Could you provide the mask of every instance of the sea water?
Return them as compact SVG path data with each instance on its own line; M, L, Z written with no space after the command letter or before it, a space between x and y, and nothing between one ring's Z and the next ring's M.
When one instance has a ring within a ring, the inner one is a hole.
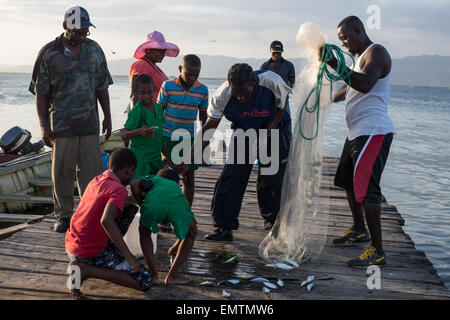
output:
M381 189L390 204L395 205L405 220L404 231L409 234L419 250L423 250L435 267L446 285L450 288L450 171L449 163L450 157L450 89L392 86L389 113L394 123L397 133L394 137L389 156L381 181ZM16 124L32 132L32 142L37 141L40 135L39 124L33 95L27 90L31 76L27 74L0 74L0 135ZM344 102L333 104L324 127L324 156L340 156L347 133ZM129 97L129 86L127 77L113 76L114 84L110 86L110 94L113 129L121 129L126 120L125 110ZM200 81L209 87L210 96L225 80L200 79ZM223 130L229 126L228 121L222 121L219 127Z

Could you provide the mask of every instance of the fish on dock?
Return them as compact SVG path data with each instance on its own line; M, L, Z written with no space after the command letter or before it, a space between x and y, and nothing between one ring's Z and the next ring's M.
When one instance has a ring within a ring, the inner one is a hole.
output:
M279 263L275 264L267 264L264 266L269 267L277 268L285 270L292 270L293 268L293 267L283 263Z
M301 283L301 287L307 286L308 285L312 283L315 279L314 275L309 275L311 276L308 276L306 280Z
M297 268L299 268L299 264L295 261L291 259L285 258L283 261L288 263Z
M266 282L262 283L265 284L263 285L271 289L277 289L277 286L276 285L271 283L272 282Z
M223 290L222 293L222 297L229 297L232 295L230 293L225 290Z

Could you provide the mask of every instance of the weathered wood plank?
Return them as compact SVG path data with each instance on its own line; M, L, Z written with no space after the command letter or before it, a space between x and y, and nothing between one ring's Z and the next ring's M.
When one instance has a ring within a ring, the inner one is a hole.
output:
M198 221L199 235L190 256L181 271L195 280L191 285L168 287L162 286L154 287L147 293L121 287L99 280L88 279L83 286L84 293L95 299L222 299L221 292L224 287L232 294L231 299L439 299L450 299L450 293L423 252L415 249L415 245L401 227L405 222L394 206L382 204L383 241L388 264L381 268L382 289L370 291L366 287L367 277L365 270L353 269L346 266L346 261L359 255L365 246L338 248L331 243L334 237L341 236L343 231L352 224L352 220L344 192L338 188L332 187L322 190L324 197L319 201L327 201L331 213L319 223L328 229L325 247L318 258L288 272L265 267L265 262L258 256L258 245L268 232L262 229L263 223L258 211L256 196L256 168L252 173L239 217L241 227L233 233L234 241L230 243L205 241L202 237L213 230L210 209L214 185L221 172L221 167L201 167L196 173L196 191L193 209ZM0 242L0 299L68 299L66 267L69 260L65 252L64 235L52 232L55 217L49 214L39 223L27 226L27 228ZM205 287L198 285L205 280L217 281L252 276L285 278L285 287L264 295L261 284ZM169 269L167 251L175 239L175 235L161 233L158 237L157 257L161 280ZM333 280L316 282L316 288L309 292L299 286L299 282L311 274L321 277L333 276ZM328 185L332 180L337 163L336 159L324 160L324 185ZM234 253L240 256L238 264L226 265L216 257L216 253ZM299 280L289 281L294 278Z
M33 203L52 204L54 200L50 197L35 197L24 195L0 195L0 202L16 202Z
M40 219L44 217L44 215L28 214L22 214L4 213L0 213L0 221L5 222L9 222L24 221Z

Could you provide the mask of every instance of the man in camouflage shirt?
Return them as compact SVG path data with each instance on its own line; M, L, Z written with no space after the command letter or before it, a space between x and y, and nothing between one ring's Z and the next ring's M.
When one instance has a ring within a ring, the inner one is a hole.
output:
M46 145L52 149L52 174L54 209L55 214L58 219L54 227L55 232L66 232L69 226L74 206L74 177L76 171L79 195L81 196L91 179L104 171L99 144L99 114L97 104L99 100L104 116L102 132L109 138L112 128L108 87L112 82L107 66L106 59L102 50L96 42L87 38L91 24L88 13L83 7L73 6L66 10L63 25L65 32L42 48L39 53L35 64L29 90L36 95L36 103L41 129L42 139Z

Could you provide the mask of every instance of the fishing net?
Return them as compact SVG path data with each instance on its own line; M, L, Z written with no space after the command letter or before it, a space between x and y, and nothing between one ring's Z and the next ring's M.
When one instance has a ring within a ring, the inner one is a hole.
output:
M339 49L332 45L325 44L327 36L323 29L317 24L309 22L300 26L297 36L297 44L307 57L305 66L301 73L297 76L294 91L294 95L291 99L291 116L293 120L293 136L282 190L280 210L276 221L271 231L259 246L259 253L262 258L271 262L281 262L286 258L302 263L317 257L321 253L326 241L329 210L329 178L322 180L322 167L323 163L322 148L323 126L327 111L331 105L331 83L345 77L345 57ZM322 61L329 58L332 53L338 58L340 75L330 71ZM319 49L324 46L322 57L319 57Z

